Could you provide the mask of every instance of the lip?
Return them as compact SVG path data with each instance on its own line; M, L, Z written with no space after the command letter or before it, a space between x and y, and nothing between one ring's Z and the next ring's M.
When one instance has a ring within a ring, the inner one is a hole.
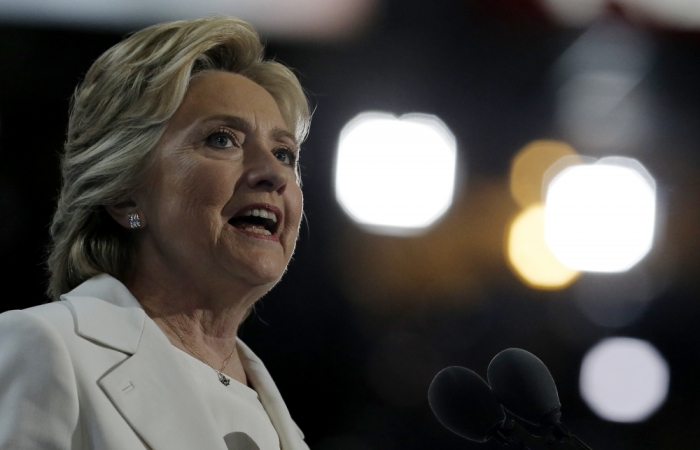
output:
M229 220L228 225L235 229L237 231L247 236L258 239L276 242L279 242L278 232L281 228L284 215L278 207L265 203L254 203L241 207ZM268 236L250 232L237 228L231 225L230 220L234 217L240 216L248 211L254 209L265 209L273 212L277 218L277 227L276 232Z

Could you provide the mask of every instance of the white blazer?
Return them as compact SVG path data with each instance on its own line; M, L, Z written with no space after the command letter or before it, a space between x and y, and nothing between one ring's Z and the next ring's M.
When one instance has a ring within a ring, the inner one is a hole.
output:
M160 328L149 318L125 286L113 277L103 274L90 279L62 297L60 301L22 310L8 311L0 315L0 449L25 450L93 449L106 450L227 450L223 437L216 432L212 413L197 395L191 375ZM270 375L258 357L239 340L245 372L279 436L282 450L308 450L302 434L292 419Z

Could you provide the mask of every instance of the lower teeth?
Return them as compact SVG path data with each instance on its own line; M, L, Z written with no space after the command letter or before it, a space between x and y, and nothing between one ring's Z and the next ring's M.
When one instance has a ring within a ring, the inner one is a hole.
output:
M258 234L265 235L271 235L271 232L266 229L257 228L251 227L247 228L245 228L244 231Z

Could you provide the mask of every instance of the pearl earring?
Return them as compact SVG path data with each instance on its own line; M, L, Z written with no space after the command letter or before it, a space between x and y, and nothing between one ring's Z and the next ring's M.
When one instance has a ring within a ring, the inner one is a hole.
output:
M134 229L142 227L141 226L141 222L140 217L138 213L131 213L127 215L129 222L130 228Z

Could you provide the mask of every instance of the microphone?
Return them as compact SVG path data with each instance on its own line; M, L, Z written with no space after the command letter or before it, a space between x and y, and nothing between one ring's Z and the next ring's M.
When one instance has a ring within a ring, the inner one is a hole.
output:
M559 423L561 406L554 380L545 364L533 354L521 349L511 348L503 351L496 355L488 366L487 373L488 382L496 397L503 406L515 415L533 425L553 426Z
M560 424L560 404L555 383L547 367L535 355L520 349L507 349L497 355L490 364L487 371L490 387L479 375L464 367L448 367L436 375L428 391L429 404L435 415L446 428L465 438L482 443L495 438L501 445L526 450L592 450Z
M485 442L491 438L505 420L505 414L501 405L485 381L473 371L462 367L453 366L444 369L437 374L431 383L428 392L429 404L434 414L443 425L451 431L467 439L478 442Z

